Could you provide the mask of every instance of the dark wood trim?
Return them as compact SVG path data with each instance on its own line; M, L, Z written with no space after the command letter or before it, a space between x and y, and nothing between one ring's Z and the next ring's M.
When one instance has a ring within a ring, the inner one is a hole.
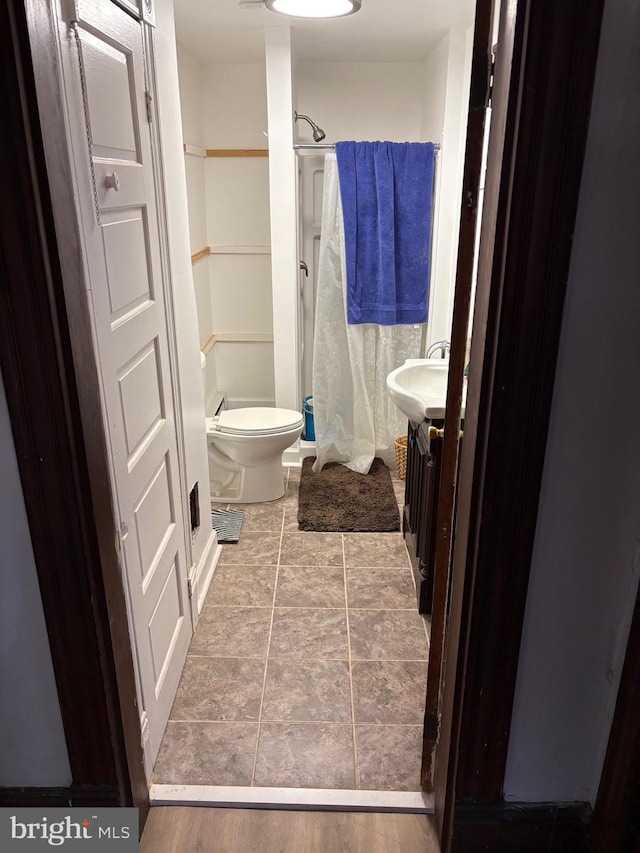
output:
M40 788L36 787L18 788L0 788L0 807L39 807L44 808L60 806L81 806L88 805L102 807L117 807L122 805L119 790L116 786L88 786L72 786L68 788Z
M46 621L75 791L95 785L117 790L120 804L140 806L143 825L148 794L143 767L132 658L121 577L115 545L115 530L88 314L79 310L79 303L68 304L70 258L76 258L78 288L84 290L79 243L58 250L47 173L39 119L32 56L51 82L56 76L49 3L44 0L12 1L0 5L0 74L4 80L3 107L6 129L0 151L0 359ZM72 191L61 145L55 173ZM63 110L54 92L47 106L62 120ZM71 199L68 216L75 221ZM92 396L91 412L85 402Z
M491 28L493 0L477 0L476 7L464 170L462 188L455 290L451 336L451 345L437 510L430 646L427 679L421 781L426 790L434 790L434 753L439 725L440 688L444 663L445 638L448 613L449 579L452 551L452 539L458 462L460 419L473 272L484 132L491 77Z
M470 601L471 572L466 572L467 554L472 553L475 541L477 517L472 509L481 504L482 475L475 471L476 458L484 441L479 420L481 382L485 352L493 255L491 251L500 225L498 219L501 181L493 176L502 176L503 151L514 131L508 120L512 112L509 108L510 99L514 99L518 90L511 87L512 56L520 50L521 35L515 28L517 3L501 3L498 53L493 74L492 114L483 206L478 274L474 308L472 344L465 418L465 440L461 451L449 604L450 611L447 633L447 651L441 691L440 728L434 771L435 812L439 835L445 848L452 831L455 801L454 784L457 765L461 698L466 672L466 646Z
M613 721L594 814L594 835L602 851L616 851L620 853L634 853L640 849L640 589L637 596Z
M513 145L503 158L503 172L511 167L510 181L504 183L502 204L509 210L505 228L496 235L485 353L484 399L479 406L486 439L482 448L483 491L476 544L469 563L474 577L474 598L468 642L468 663L461 731L456 799L498 801L502 794L520 645L535 532L561 324L593 88L602 12L602 0L539 0L521 5L518 14L526 17L520 60L512 65L511 87L518 92Z
M456 808L455 831L451 848L452 853L512 853L516 850L520 853L598 853L591 839L591 806L585 803L565 804L515 804L494 807L460 806Z
M496 73L496 95L485 203L493 207L491 218L483 223L460 486L461 505L458 513L451 602L455 654L443 693L442 716L451 719L451 748L437 758L447 786L442 802L443 850L448 851L454 821L453 804L462 801L501 804L520 645L543 466L560 331L599 40L603 0L517 0L502 4ZM509 49L502 50L503 33Z

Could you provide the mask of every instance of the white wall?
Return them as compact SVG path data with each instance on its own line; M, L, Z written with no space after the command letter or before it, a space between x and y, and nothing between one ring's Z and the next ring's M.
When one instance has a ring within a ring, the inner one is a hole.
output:
M183 139L189 150L184 154L188 207L189 230L191 254L195 254L208 247L207 222L206 212L204 115L203 104L204 92L203 69L201 64L184 46L177 44L179 86ZM210 271L210 258L205 255L192 264L192 269L200 346L206 353L207 363L205 401L205 408L208 414L217 390L215 353L213 348L205 346L214 332L211 294Z
M263 132L267 130L266 75L265 62L247 63L212 63L205 66L204 87L204 133L208 148L268 148L268 141Z
M442 142L443 135L447 85L447 78L449 54L449 34L447 33L425 59L422 72L423 81L421 130L420 135L421 140L425 141Z
M259 403L300 406L290 341L296 323L280 317L289 310L289 288L285 294L282 279L297 281L295 250L280 270L273 288L268 254L255 255L261 246L267 254L271 248L269 205L269 161L265 158L206 158L205 171L206 242L219 252L194 267L201 345L215 332L215 371L217 388L225 392L231 406ZM311 116L326 132L328 142L349 138L398 141L428 139L445 143L438 161L440 191L435 218L430 326L434 328L433 339L449 336L455 267L469 74L470 44L463 30L447 34L424 62L366 63L296 63L289 85L295 94L292 108ZM208 148L266 148L267 108L265 63L212 63L201 68L182 46L180 50L181 92L185 129L195 137L202 131L204 141L184 140ZM202 189L199 166L186 157L191 219L202 218ZM245 338L273 334L273 323L265 324L272 305L282 334L277 330L275 352L284 354L276 359L264 340L259 347L250 342L224 340L231 332ZM306 122L297 122L294 131L295 140L311 141L311 130ZM278 197L270 212L282 220L284 183L277 181ZM203 232L191 223L191 241L194 252ZM257 399L247 395L250 384L263 389ZM283 115L284 132L290 137L289 116ZM209 300L205 295L205 265L209 276ZM226 247L241 247L239 252L220 254ZM272 148L278 130L272 122ZM202 104L202 119L196 117L198 103ZM240 389L239 376L247 376Z
M446 85L440 135L426 113L422 129L431 127L434 141L442 141L438 159L431 285L427 337L427 343L450 338L452 318L458 244L470 80L473 27L468 30L451 30L427 60L426 71L432 66L434 78L442 77L442 64L446 45Z
M178 42L177 47L178 74L183 140L195 146L204 147L203 83L203 67L197 58L190 53L187 47Z
M299 216L297 198L297 166L293 143L293 78L291 32L288 27L265 27L265 36L270 157L269 163L270 215L272 258L274 346L274 375L277 406L299 411L302 402L300 393L299 300L298 238ZM293 453L288 449L284 458Z
M155 45L160 127L163 149L164 183L169 231L170 268L177 344L178 374L183 425L187 486L190 490L195 483L199 483L200 515L203 522L191 542L193 571L196 575L204 570L203 562L210 559L212 552L212 531L206 522L210 514L209 477L205 425L204 397L201 372L199 334L194 284L192 273L188 207L178 80L178 70L172 0L156 0L157 28L155 32Z
M563 325L520 661L505 784L506 799L525 801L595 801L613 712L640 570L640 398L637 367L640 362L640 246L637 229L640 188L640 113L629 106L635 102L640 74L640 8L634 0L607 0Z
M418 62L406 63L320 63L299 61L295 68L297 111L307 115L326 131L326 143L342 140L395 141L420 141L423 106L423 64ZM312 131L307 122L298 121L295 132L296 141L312 142Z
M0 376L0 686L0 786L38 786L67 787L72 781L42 604L4 390Z
M275 401L271 268L270 263L269 162L268 157L208 157L205 162L206 243L214 250L208 261L211 312L211 332L216 334L214 350L217 388L223 392L230 407L249 405L273 405ZM204 66L202 80L202 110L205 147L209 149L267 149L267 112L265 63L214 63Z

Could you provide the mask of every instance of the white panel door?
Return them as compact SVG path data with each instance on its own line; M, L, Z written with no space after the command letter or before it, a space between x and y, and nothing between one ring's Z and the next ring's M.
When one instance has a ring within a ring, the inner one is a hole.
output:
M129 617L137 658L141 711L147 769L153 765L164 731L192 633L187 586L187 566L167 328L149 124L147 114L141 25L118 7L103 0L80 0L75 7L83 60L85 87L84 99L77 43L71 35L65 68L72 141L94 316L96 345L111 454L114 495L122 542L121 559L129 600ZM96 197L93 193L85 114L89 119Z

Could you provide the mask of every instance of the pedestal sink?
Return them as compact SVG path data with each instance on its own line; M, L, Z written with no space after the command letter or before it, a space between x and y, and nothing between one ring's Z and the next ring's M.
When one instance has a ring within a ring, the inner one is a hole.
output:
M393 371L386 378L387 387L394 403L413 423L420 423L425 419L443 419L445 415L447 384L449 363L449 359L407 359L404 364ZM464 419L467 383L465 378L462 400L461 417Z

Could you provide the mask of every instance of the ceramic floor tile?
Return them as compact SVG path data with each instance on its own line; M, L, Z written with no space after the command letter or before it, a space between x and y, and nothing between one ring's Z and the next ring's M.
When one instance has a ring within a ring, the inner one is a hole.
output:
M342 534L336 533L305 532L284 531L280 559L280 565L300 566L343 566Z
M297 502L288 504L285 507L283 531L288 532L299 532L298 521L298 513Z
M353 789L355 785L355 777L352 726L320 723L303 724L261 723L254 782L255 786L281 787Z
M427 666L426 662L404 661L357 661L352 664L352 674L354 697L354 711L356 723L371 723L413 725L421 725L424 717Z
M199 653L188 657L156 766L153 781L169 784L249 785L259 728L260 732L253 785L352 789L356 786L349 667L343 659L346 636L342 535L298 531L297 510L300 469L285 469L286 496L272 503L247 505L240 543L224 547L192 645ZM360 788L375 790L418 790L426 664L420 661L355 660L352 664ZM415 645L415 591L401 534L348 534L344 535L353 654L387 655ZM284 549L277 577L276 602L262 718L258 727L265 663L262 659L269 630L282 528ZM403 504L404 482L391 475L399 505ZM405 608L412 612L394 621L391 611Z
M247 660L204 657L200 658L187 657L182 676L170 716L171 720L188 721L257 721L259 717L265 662L257 659Z
M280 532L275 533L247 532L242 531L238 544L224 545L219 563L221 565L232 563L263 565L276 565L280 544Z
M404 481L397 481L393 483L394 494L395 493L397 501L400 506L403 506L405 502L405 485Z
M349 614L349 629L352 660L426 660L428 656L428 644L423 620L417 611L405 610L351 610Z
M248 564L227 563L216 567L209 591L205 600L205 605L249 606L272 607L277 566L255 566Z
M299 486L301 478L302 467L288 467L288 486L294 488Z
M241 533L241 541L245 534L257 532L275 533L280 534L284 512L284 503L281 501L247 504L234 504L234 509L242 509L245 513Z
M403 569L391 568L393 569L379 568L363 571L359 568L346 570L348 604L349 608L411 609L417 609L417 602L415 588L409 567Z
M410 563L401 533L351 533L344 535L345 566L350 567L407 567Z
M282 609L276 608L274 613L269 654L270 658L295 658L348 659L348 645L346 615L345 610L322 609Z
M296 474L291 474L287 483L285 494L283 502L286 506L294 505L297 511L297 506L300 482L300 473ZM298 469L299 472L302 469Z
M213 722L192 722L186 723L169 721L153 771L154 784L193 785L250 785L258 731L258 723Z
M270 659L268 663L261 718L266 721L348 722L352 720L351 711L349 669L348 663L343 661L281 660Z
M204 655L218 657L253 658L266 656L271 619L271 609L267 607L236 607L208 606L203 608L189 650L188 655Z
M285 497L282 502L286 510L294 510L297 515L298 499L298 488L296 484L292 486L288 487L287 495Z
M345 606L344 572L341 566L330 567L282 566L278 570L275 604L281 607L319 607L340 608Z
M359 725L355 727L360 789L402 791L421 791L420 776L422 745L422 726L363 726Z

